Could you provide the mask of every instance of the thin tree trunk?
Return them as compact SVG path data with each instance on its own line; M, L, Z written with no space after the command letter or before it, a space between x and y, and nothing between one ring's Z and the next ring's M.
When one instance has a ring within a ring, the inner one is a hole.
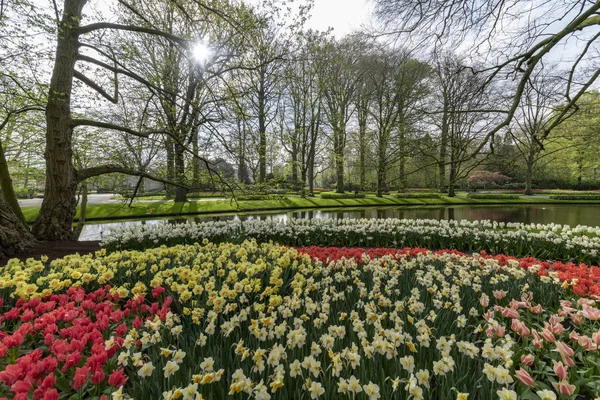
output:
M444 92L444 104L442 120L442 125L440 142L438 172L439 170L438 183L438 190L443 193L446 182L446 165L448 141L448 102L446 94Z
M166 154L167 180L173 182L175 181L175 158L174 145L173 141L170 137L165 140ZM166 190L168 198L175 194L175 185L166 185Z
M185 161L184 152L185 150L183 146L179 144L175 144L175 181L178 185L175 192L175 203L182 203L187 201L187 190L184 186L186 182L185 173Z
M365 191L366 179L366 119L363 121L359 121L359 187L361 191Z
M2 193L5 200L17 217L25 224L26 222L25 218L20 207L16 196L14 190L10 174L7 163L3 146L1 139L0 140L0 188L2 189Z
M336 191L338 193L345 193L344 176L344 142L343 137L345 133L340 129L338 129L337 132L334 132L334 152L336 172L336 180L337 178Z
M81 183L81 190L82 194L80 206L80 214L78 224L75 230L75 238L79 238L84 226L86 221L86 217L88 197L88 193L87 180L83 180Z
M449 177L448 192L448 197L455 197L455 183L457 171L457 166L453 159L450 165Z
M259 183L264 183L266 180L267 171L266 152L267 148L266 131L266 94L265 92L266 66L261 66L258 96L258 116L259 144L258 148L259 162Z
M192 190L198 190L200 183L200 173L199 158L198 160L195 156L192 161ZM193 134L192 142L192 146L193 154L197 156L199 151L198 136L197 129Z
M400 121L399 132L399 145L400 149L399 162L399 178L400 186L399 190L402 191L406 190L407 184L407 180L405 170L406 172L406 149L405 151L406 145L405 132L402 121Z
M46 167L46 175L44 199L38 217L33 226L32 231L35 237L41 240L73 240L73 235L72 225L75 211L77 180L72 158L72 139L73 129L70 108L70 101L74 72L79 49L78 35L74 33L73 29L78 27L82 14L82 10L87 0L65 0L62 20L60 26L54 67L50 83L48 99L46 110L46 147L45 151Z
M533 164L533 154L530 154L530 155L527 161L526 170L526 186L525 195L529 195L529 196L533 194L532 187Z

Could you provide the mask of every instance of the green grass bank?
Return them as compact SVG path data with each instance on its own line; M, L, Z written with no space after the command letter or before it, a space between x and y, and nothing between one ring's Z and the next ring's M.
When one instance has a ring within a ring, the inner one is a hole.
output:
M480 199L463 197L417 198L396 198L392 196L380 198L371 197L352 199L332 199L291 197L280 199L258 200L241 200L236 203L229 200L217 200L191 201L184 203L175 203L171 201L141 202L133 202L131 209L126 203L104 204L93 204L87 206L87 220L91 221L161 217L242 212L251 212L322 208L374 207L379 206L434 206L438 205L523 204L600 204L600 200L580 200L574 201L556 200L545 197L523 197L516 199ZM28 222L33 222L39 213L39 207L23 207L23 212ZM80 215L77 208L76 220Z

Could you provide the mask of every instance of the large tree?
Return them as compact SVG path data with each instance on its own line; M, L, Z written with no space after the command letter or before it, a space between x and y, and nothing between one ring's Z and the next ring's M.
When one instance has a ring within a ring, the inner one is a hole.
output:
M373 124L375 141L377 173L377 196L382 197L383 192L387 190L387 174L393 164L397 163L401 166L400 181L404 178L403 173L406 151L406 136L413 122L415 106L426 96L427 92L425 81L429 74L429 67L425 64L413 59L405 51L392 51L388 49L378 49L360 64L364 71L363 78L366 83L369 96L368 113Z
M120 40L127 40L130 34L142 35L151 40L159 38L166 41L181 52L187 52L194 45L191 40L156 26L150 21L116 23L103 21L99 16L96 20L83 14L88 0L66 0L61 4L53 0L56 48L45 107L46 118L45 149L46 174L44 198L39 215L32 229L33 234L40 240L68 240L74 237L72 226L76 202L75 194L79 182L103 174L115 172L144 176L151 175L124 166L112 163L81 168L77 168L74 162L73 134L75 129L88 126L125 133L139 137L146 138L157 133L173 136L173 132L145 127L141 131L131 127L119 125L107 118L93 119L86 115L84 106L73 111L81 96L93 92L115 104L122 100L118 84L121 79L134 81L146 86L150 92L161 93L168 91L133 71L103 44L104 40L115 41L114 48L118 46ZM27 230L12 223L19 218L2 200L0 206L4 221L1 247L6 252L14 251L18 247L12 237L26 237ZM225 2L214 2L210 4L194 0L187 4L172 2L174 6L183 9L193 6L221 19L235 29L240 27L231 12L232 8ZM118 2L136 17L140 16L133 3L123 0ZM183 13L182 18L193 24L193 14ZM94 80L86 67L94 66ZM74 90L76 81L82 84L85 88ZM243 36L243 29L239 29L238 34ZM164 182L163 178L151 177ZM194 106L190 100L189 107Z
M486 137L474 150L478 152L486 146L496 133L500 133L507 128L517 113L528 83L552 58L558 56L566 48L570 49L570 57L563 59L564 76L567 83L562 90L565 106L544 129L551 130L575 112L577 101L589 90L600 75L600 68L597 68L595 46L600 38L600 1L577 0L569 2L558 0L375 0L375 13L383 24L385 33L419 45L444 46L452 42L470 53L474 58L483 61L481 70L475 72L487 72L486 78L488 82L498 79L516 81L511 93L511 101L503 109L504 117L488 130Z
M323 107L327 123L331 131L332 153L334 160L336 179L336 190L339 194L344 192L344 169L346 153L347 133L347 126L354 112L354 102L359 82L361 78L357 65L364 49L362 40L351 36L338 40L332 40L322 47L323 56L321 61L324 67L322 83L323 87L324 107Z

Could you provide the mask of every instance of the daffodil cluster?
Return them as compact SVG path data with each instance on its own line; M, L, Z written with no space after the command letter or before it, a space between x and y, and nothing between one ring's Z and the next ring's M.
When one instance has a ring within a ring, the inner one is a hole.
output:
M0 276L0 289L5 302L1 309L5 315L14 305L75 289L89 293L105 287L115 303L137 299L156 316L124 325L118 336L106 335L103 348L110 356L105 368L119 369L125 378L113 398L160 398L171 399L230 398L283 399L353 398L370 399L446 399L455 398L512 399L525 394L546 398L579 394L584 397L600 395L597 385L600 311L597 300L575 297L557 276L538 276L539 267L523 268L514 260L503 262L477 254L470 256L453 252L400 252L378 256L368 255L329 258L320 256L319 249L300 250L269 243L216 244L205 242L201 244L109 253L102 251L94 256L73 256L50 262L32 260L8 263ZM7 336L18 330L21 322L13 322ZM12 362L6 352L1 365Z

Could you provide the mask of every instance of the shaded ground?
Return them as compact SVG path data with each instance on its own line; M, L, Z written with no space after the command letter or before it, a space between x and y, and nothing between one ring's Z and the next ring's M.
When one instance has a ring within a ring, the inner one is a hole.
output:
M18 254L11 258L18 258L25 261L28 258L40 259L42 255L48 256L49 260L60 258L62 258L67 255L78 253L81 255L93 253L96 251L100 250L99 241L70 241L66 242L40 242L33 247ZM6 264L8 260L7 258L0 258L0 267Z

